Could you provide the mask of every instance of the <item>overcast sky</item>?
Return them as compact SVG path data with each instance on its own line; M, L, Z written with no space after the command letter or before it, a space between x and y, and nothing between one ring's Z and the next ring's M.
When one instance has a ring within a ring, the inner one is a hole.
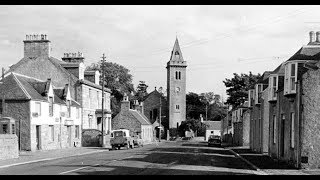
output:
M103 53L107 54L108 60L120 64L128 68L133 76L133 81L135 88L140 80L144 80L149 85L148 92L153 91L155 86L166 88L166 64L170 57L170 52L173 47L176 36L178 37L184 59L188 62L187 73L187 92L213 92L217 94L221 94L226 98L225 87L222 81L226 78L231 78L234 72L239 73L247 73L251 71L255 74L275 69L279 64L287 59L309 41L308 31L320 31L320 6L287 6L283 5L275 6L268 5L264 6L218 6L214 5L208 6L174 5L168 6L163 5L119 6L33 6L0 6L0 66L6 68L10 65L18 62L23 56L23 42L26 34L47 34L52 46L52 56L60 59L65 52L83 52L85 57L85 64L89 65L100 60Z

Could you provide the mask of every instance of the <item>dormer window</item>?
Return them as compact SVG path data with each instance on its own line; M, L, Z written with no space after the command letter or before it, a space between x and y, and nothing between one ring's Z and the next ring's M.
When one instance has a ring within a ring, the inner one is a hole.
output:
M180 55L178 51L175 51L175 57L178 58L180 57Z
M290 94L295 94L296 92L297 73L298 67L298 63L296 62L290 62L285 65L285 76L284 89L284 93L285 95Z
M277 96L276 92L278 89L278 75L270 75L269 80L269 86L268 84L269 89L268 96L268 100L271 101L277 100Z
M255 87L255 104L260 104L261 102L263 88L263 84L256 84Z

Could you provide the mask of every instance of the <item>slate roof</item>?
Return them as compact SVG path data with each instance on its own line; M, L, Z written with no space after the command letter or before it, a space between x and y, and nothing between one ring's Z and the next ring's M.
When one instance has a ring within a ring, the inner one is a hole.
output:
M151 124L146 116L136 110L129 109L129 111L136 119L137 120L143 125L151 125Z
M179 44L178 39L176 38L174 46L172 52L171 50L171 54L170 61L184 61L183 58L181 50ZM174 56L175 52L178 52L180 57L179 59L176 59L175 54Z
M265 71L262 75L257 82L258 83L268 83L268 76L273 72L271 71Z
M294 55L287 60L287 61L300 60L314 60L319 61L320 59L320 45L308 45L301 47Z
M37 100L46 101L47 103L48 100L46 96L46 92L48 92L49 85L46 81L42 81L34 78L22 75L15 73L11 73L3 79L0 81L4 83L0 85L0 90L1 92L5 92L5 97L6 99L17 100ZM53 89L54 93L54 103L59 104L66 104L66 102L62 100L59 96L60 94L57 95L56 92L60 92L62 90L60 89ZM80 107L79 103L73 100L71 100L71 105L73 106Z
M83 84L96 88L100 90L102 90L102 86L96 84L84 79L80 79L82 80L79 80L79 83ZM111 92L111 90L110 89L105 87L104 90L106 92L112 93Z
M204 125L205 124L210 126L206 127L206 130L221 130L221 121L203 121Z

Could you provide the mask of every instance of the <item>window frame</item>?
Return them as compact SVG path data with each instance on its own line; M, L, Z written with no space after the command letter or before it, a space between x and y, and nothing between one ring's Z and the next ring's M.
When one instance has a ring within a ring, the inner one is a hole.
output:
M261 92L262 94L263 88L263 84L261 83L257 84L255 86L255 97L254 101L255 99L255 104L259 104L262 102L259 102L259 96ZM259 90L260 87L260 92Z
M38 116L41 116L41 102L35 102L35 112L38 113ZM37 105L40 105L38 106L39 107L39 109L37 108ZM39 111L38 110L39 110Z
M297 86L296 87L297 80L298 68L299 62L295 62L297 61L293 62L288 62L285 66L285 74L284 89L285 89L284 93L285 95L290 94L295 94ZM294 76L293 74L292 76L293 72L292 70L294 66Z
M54 142L54 133L55 135L54 130L54 125L49 125L50 133L50 141L53 142Z

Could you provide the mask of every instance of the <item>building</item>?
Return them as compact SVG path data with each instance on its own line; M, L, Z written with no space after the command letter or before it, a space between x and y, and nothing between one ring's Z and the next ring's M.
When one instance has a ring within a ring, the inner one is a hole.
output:
M250 111L250 118L252 118L252 120L250 124L251 137L252 143L250 144L250 148L254 151L262 153L268 153L268 145L269 135L268 131L264 131L269 129L268 123L269 125L269 119L264 119L264 112L269 110L267 109L268 110L263 109L268 107L265 106L264 99L264 94L267 93L268 82L269 74L271 73L270 71L266 71L257 82L255 85L254 89L250 90L249 91L249 106L253 108Z
M137 100L136 99L133 105L133 109L130 109L130 102L127 95L124 95L123 101L121 103L121 107L120 111L112 120L112 130L115 130L123 128L123 129L127 129L130 131L130 135L133 136L133 135L137 135L141 137L144 143L149 143L153 141L153 136L154 134L152 125L144 114L143 103L139 104Z
M42 150L56 149L72 147L77 147L81 145L81 105L73 99L70 94L70 87L67 83L62 87L55 87L50 78L45 81L12 72L1 80L0 90L2 94L1 102L0 114L5 117L12 117L18 121L13 124L12 131L15 131L18 137L20 149L29 151ZM1 129L5 129L5 128L3 123Z
M248 101L245 102L234 110L232 112L232 121L234 129L233 141L233 145L242 146L249 146L249 142L250 124L250 112L248 108Z
M51 56L51 41L49 41L47 35L26 35L26 39L24 41L24 57L17 63L10 67L5 76L12 72L14 72L44 81L50 78L53 86L58 87L62 87L66 84L69 84L70 88L70 97L81 104L82 110L81 115L82 125L81 129L97 129L101 130L102 104L102 87L99 83L99 79L100 75L98 71L86 71L84 61L85 59L82 53L65 53L61 60ZM105 116L104 123L106 132L111 131L111 120L110 97L111 90L104 87L104 110Z
M168 118L168 104L166 98L155 88L156 89L145 96L143 101L144 109L144 115L149 118L150 123L153 125L153 129L156 137L158 137L159 133L159 128L160 106L160 97L161 99L161 117L162 115L161 121L161 125L166 129L170 128L169 127ZM162 131L163 134L162 135L166 134L164 133L166 132Z
M234 129L232 121L232 108L230 105L228 109L227 108L227 113L226 117L224 117L221 121L221 132L222 140L227 143L230 144L232 144L232 138L234 131Z
M169 113L169 129L177 129L183 120L184 122L186 118L186 70L187 64L184 60L182 54L177 37L172 51L170 59L167 63L167 93Z
M220 136L221 138L221 121L203 121L203 124L207 125L206 126L205 140L208 141L209 137L209 136L214 135Z

